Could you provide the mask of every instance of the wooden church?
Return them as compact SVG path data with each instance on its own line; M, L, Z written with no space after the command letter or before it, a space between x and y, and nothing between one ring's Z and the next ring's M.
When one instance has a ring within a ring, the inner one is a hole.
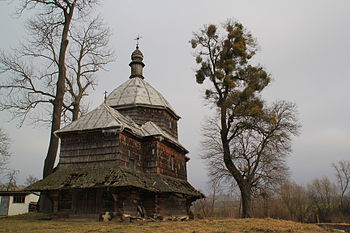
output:
M186 164L190 159L185 155L189 152L178 142L178 134L177 123L180 118L165 98L148 83L144 80L143 73L144 66L142 53L137 46L131 57L131 75L129 79L110 93L99 107L55 133L61 140L59 163L52 174L28 187L27 190L38 191L47 196L51 204L50 212L67 214L72 216L76 215L99 214L107 211L119 216L126 215L151 217L160 216L168 216L189 215L191 203L204 196L187 182Z

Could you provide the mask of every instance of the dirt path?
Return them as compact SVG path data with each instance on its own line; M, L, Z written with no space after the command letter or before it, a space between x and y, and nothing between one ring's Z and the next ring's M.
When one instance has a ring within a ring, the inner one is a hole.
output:
M340 232L348 232L350 233L350 224L318 224L318 226L319 226L326 229L333 229L340 230Z

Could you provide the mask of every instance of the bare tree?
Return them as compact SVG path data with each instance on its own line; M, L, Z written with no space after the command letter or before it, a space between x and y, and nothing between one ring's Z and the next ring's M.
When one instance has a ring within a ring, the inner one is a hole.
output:
M209 184L210 184L211 194L211 211L210 215L213 216L214 216L215 205L217 200L217 196L220 195L220 183L215 180L211 180Z
M14 117L21 117L21 125L28 116L35 122L51 123L51 119L52 113L50 109L52 105L55 91L55 86L54 82L57 77L57 69L58 65L57 60L59 38L57 31L53 29L43 21L38 22L31 20L27 27L31 37L29 43L14 51L14 55L3 53L0 56L0 71L8 75L7 81L3 81L0 88L4 94L4 98L0 102L0 108L3 110L8 110L12 112ZM78 26L74 27L70 30L69 37L71 41L66 59L67 69L66 86L67 94L65 95L63 120L67 121L76 120L83 111L87 109L83 104L82 99L88 95L88 91L96 85L96 79L95 74L107 64L114 60L113 52L108 46L110 34L109 29L105 26L100 18L97 17L89 21L79 22ZM30 64L28 60L32 61Z
M5 132L0 127L0 174L2 173L7 163L10 156L9 147L9 138Z
M73 113L71 119L77 119L80 113L82 104L81 99L87 95L87 90L95 84L94 73L101 69L104 65L112 60L112 54L110 50L104 47L108 42L109 31L104 26L98 27L101 21L97 18L91 21L84 27L71 26L87 20L87 16L92 7L96 5L97 0L74 0L70 1L62 0L22 0L20 11L35 9L38 14L28 22L27 29L30 35L25 44L11 55L1 52L0 57L0 72L8 75L7 82L1 84L0 89L7 98L1 102L1 109L11 111L14 117L21 117L21 124L33 110L42 106L42 111L37 111L33 117L36 120L48 122L51 126L51 133L48 151L45 161L43 176L45 177L52 173L57 154L59 140L53 133L60 128L62 119L67 119L65 113ZM45 118L45 112L49 114L49 118ZM65 95L67 90L70 96Z
M29 185L33 184L39 180L38 178L31 175L27 177L25 183L25 185Z
M330 221L330 216L335 206L337 195L337 190L334 184L332 184L330 180L326 177L322 177L324 178L314 180L308 185L308 189L309 197L312 203L315 208L316 212L317 221L321 221L326 222Z
M89 9L94 1L86 0L74 0L70 1L64 0L24 0L22 9L39 8L43 10L43 13L37 18L37 22L45 20L52 26L48 28L53 28L59 31L60 38L59 51L57 57L57 62L58 66L54 97L52 101L53 106L52 115L51 132L48 152L45 161L43 175L45 177L52 173L57 154L59 143L59 139L53 134L57 130L61 128L61 117L63 109L63 105L65 92L66 70L66 56L69 40L68 35L75 10L84 10Z
M7 174L6 175L7 182L5 184L5 189L8 190L16 190L17 188L17 176L19 172L18 170L9 170Z
M346 160L343 160L332 164L333 166L336 171L336 175L338 186L340 190L340 208L343 212L344 208L344 198L349 186L350 178L350 161Z
M245 128L240 128L241 132L230 139L229 147L230 151L230 159L235 166L238 180L233 176L231 171L227 167L223 155L224 153L221 138L221 129L220 125L215 118L211 119L204 129L204 135L203 148L205 152L202 156L207 162L210 177L230 183L236 183L241 190L243 213L249 212L246 208L250 208L251 200L254 195L260 195L267 194L276 189L288 176L288 168L285 161L286 157L291 151L291 142L292 136L298 133L298 127L295 111L295 105L283 101L274 103L271 107L264 109L264 117L240 120L240 118L232 122L237 128L244 124ZM266 201L269 197L265 196Z
M286 205L290 215L291 219L295 221L304 222L306 221L308 216L310 203L307 191L304 187L295 183L291 182L285 182L281 187L280 195L283 202Z
M85 25L73 26L69 37L72 39L72 45L70 46L69 55L67 60L68 74L66 79L68 95L69 100L66 103L65 110L71 111L72 121L77 120L82 112L84 113L84 106L82 106L82 100L87 94L87 90L94 87L96 84L96 72L104 68L104 66L114 60L114 53L108 46L110 34L111 34L108 28L103 23L101 19L98 17L90 21Z
M211 207L211 197L208 197L199 199L196 202L195 201L192 207L194 213L197 218L210 217Z

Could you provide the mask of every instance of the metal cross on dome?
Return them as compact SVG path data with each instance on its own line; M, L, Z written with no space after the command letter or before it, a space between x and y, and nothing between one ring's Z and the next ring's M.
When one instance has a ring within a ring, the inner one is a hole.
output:
M133 39L137 41L136 48L139 49L139 40L143 38L139 35L138 34L137 38Z
M104 94L104 102L106 102L107 97L107 93L109 92L105 91Z

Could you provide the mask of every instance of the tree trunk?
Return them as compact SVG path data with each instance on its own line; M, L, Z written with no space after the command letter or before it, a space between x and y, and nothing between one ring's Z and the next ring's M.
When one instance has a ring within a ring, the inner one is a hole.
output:
M72 110L72 121L76 121L79 117L80 109L80 101L76 104L75 102Z
M241 196L242 204L242 212L241 217L244 218L250 218L252 217L251 210L251 188L246 185L240 185Z
M232 175L237 183L239 187L241 192L242 208L242 213L241 217L244 218L250 218L251 216L251 188L248 182L245 181L242 175L233 162L232 162L229 142L227 136L228 136L227 117L226 119L227 110L225 106L221 106L221 129L220 133L221 135L221 140L223 148L223 154L225 166Z
M69 8L69 12L65 11L65 21L62 32L61 42L59 55L58 74L58 79L56 85L56 94L55 98L53 102L53 111L50 140L48 151L45 161L44 166L43 176L44 178L51 174L53 171L55 160L56 160L59 143L59 139L54 135L54 132L60 129L61 123L61 119L65 90L66 68L65 60L68 43L68 34L71 22L73 15L75 4L73 3Z
M56 96L53 102L53 112L51 130L49 146L47 155L45 160L43 176L44 178L52 173L57 154L59 143L59 139L55 136L54 132L60 129L64 94L65 94L65 78L66 74L65 59L66 50L68 45L68 40L63 38L62 39L59 63L59 73L58 80L56 84Z
M212 197L211 210L211 217L214 217L214 209L215 205L216 193L216 184L213 184L213 193Z
M54 103L52 123L51 129L49 146L46 158L45 159L43 174L43 178L47 177L49 175L53 172L53 169L57 154L59 144L59 140L57 136L55 136L54 132L59 129L60 129L60 125L62 109L60 111L58 105L57 107L57 103Z

